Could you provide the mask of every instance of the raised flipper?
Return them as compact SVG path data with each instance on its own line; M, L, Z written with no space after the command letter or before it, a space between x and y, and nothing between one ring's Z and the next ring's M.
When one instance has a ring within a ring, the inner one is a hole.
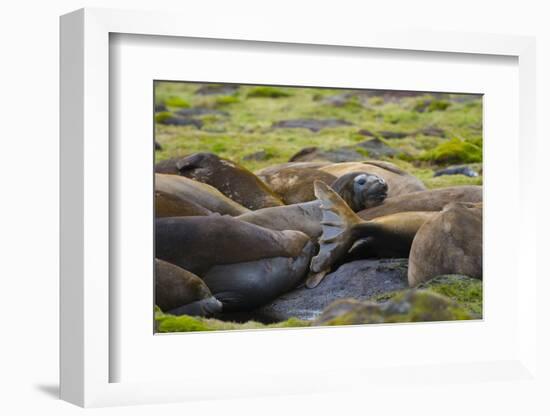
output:
M315 197L321 202L322 216L321 222L322 228L322 234L319 240L320 247L319 252L311 261L310 268L312 275L306 284L307 287L315 287L323 278L324 274L319 278L312 274L326 273L334 263L343 257L354 243L355 239L353 230L356 225L363 222L349 207L341 197L325 183L320 181L315 181L314 186Z

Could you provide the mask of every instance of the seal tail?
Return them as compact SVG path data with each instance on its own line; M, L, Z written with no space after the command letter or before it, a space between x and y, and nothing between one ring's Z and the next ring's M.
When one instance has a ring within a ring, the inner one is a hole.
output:
M314 194L321 203L322 217L321 222L322 230L322 234L319 240L320 249L318 254L312 258L310 266L311 271L316 277L308 280L306 287L315 287L322 279L319 278L323 272L326 273L334 263L345 255L351 247L354 241L353 228L362 221L349 207L341 197L332 189L328 185L321 181L315 181L314 186Z

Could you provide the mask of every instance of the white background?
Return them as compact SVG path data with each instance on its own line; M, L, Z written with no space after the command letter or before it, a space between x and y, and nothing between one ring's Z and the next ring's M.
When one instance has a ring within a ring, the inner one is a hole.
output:
M550 105L548 101L550 75L550 33L543 1L464 1L458 2L424 1L361 2L281 1L269 3L254 1L193 2L193 11L184 1L69 1L53 0L48 2L24 1L3 4L0 16L1 70L2 160L0 164L3 191L1 223L2 311L4 334L0 349L1 391L0 409L6 414L27 414L31 412L73 414L83 410L57 400L58 334L58 15L85 6L151 9L163 8L189 12L189 18L211 16L212 21L244 15L259 22L266 19L281 21L281 26L314 24L326 27L327 33L338 30L339 25L364 25L383 24L400 27L429 27L440 30L448 30L537 35L538 73L538 126L539 142L538 154L545 162L550 154L548 145ZM205 414L272 414L309 412L317 414L391 412L461 414L548 414L548 402L541 391L530 391L517 384L511 386L504 382L470 385L458 383L452 398L436 385L429 391L404 391L397 386L388 386L387 393L375 396L358 393L246 400L93 410L102 414L198 413ZM540 213L549 212L546 198L548 174L539 168ZM539 359L540 367L548 376L548 331L538 335L544 341ZM542 268L548 248L540 236L549 231L548 223L540 214L539 247ZM548 321L548 306L541 303L539 319ZM548 293L549 284L542 281L538 292Z

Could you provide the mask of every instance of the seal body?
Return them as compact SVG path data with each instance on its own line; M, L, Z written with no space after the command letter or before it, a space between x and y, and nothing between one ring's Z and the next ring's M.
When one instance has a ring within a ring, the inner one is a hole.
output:
M156 172L174 173L200 182L208 184L216 188L227 197L249 209L254 210L267 207L284 205L282 201L253 173L233 162L219 157L211 153L196 153L186 157L174 159L162 165L157 165Z
M196 203L188 199L183 199L175 195L160 191L155 191L155 216L158 217L187 216L200 216L213 214L211 213L213 212Z
M157 173L155 176L155 191L164 194L165 198L169 198L172 202L180 200L179 205L187 203L187 205L198 205L212 212L234 216L240 215L249 211L248 209L227 197L212 186L183 177L175 175ZM174 210L174 205L171 208L167 207L166 210Z
M259 176L276 194L280 196L284 203L288 205L311 201L315 199L313 184L315 180L320 180L330 185L336 179L335 175L312 168L303 168L289 167L281 169L272 174L266 174Z
M415 286L434 277L445 274L460 274L482 279L482 204L456 203L451 203L433 217L424 223L417 233L413 241L409 259L408 280L410 286Z
M266 176L272 175L276 173L284 170L289 168L296 169L300 169L304 168L309 169L315 169L332 164L329 162L319 162L289 162L276 165L269 166L258 170L254 172L256 175L262 179Z
M296 286L305 276L314 247L308 236L298 231L275 231L244 222L228 216L211 216L207 217L189 217L161 218L156 220L156 256L194 273L201 277L217 299L222 302L224 311L251 309L269 301Z
M376 161L367 161L363 162L352 162L336 163L320 167L319 169L338 177L342 176L350 172L363 172L376 175L384 179L388 185L388 198L413 192L421 191L426 189L425 185L417 178L400 169L395 165L388 162Z
M316 200L308 202L278 207L266 208L241 215L237 218L243 221L254 224L274 230L297 230L306 234L316 242L322 231L321 221L322 217L321 202ZM357 210L380 204L386 196L387 190L387 183L377 176L359 172L352 172L337 179L333 185L334 190L338 192L350 209Z
M482 186L456 186L450 187L423 191L387 198L378 206L369 208L365 210L358 212L359 217L366 220L401 212L414 211L440 211L448 204L452 202L462 202L477 203L482 201Z
M202 316L210 316L220 312L223 304L213 297L211 292L204 282L194 274L175 265L159 259L155 259L155 302L162 310L172 314L178 315L182 314Z

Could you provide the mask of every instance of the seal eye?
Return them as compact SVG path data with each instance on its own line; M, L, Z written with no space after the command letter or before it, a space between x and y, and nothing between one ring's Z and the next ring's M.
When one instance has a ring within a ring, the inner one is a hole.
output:
M366 184L366 182L367 182L365 177L363 176L358 178L357 177L356 182L357 184L361 185L361 186Z

